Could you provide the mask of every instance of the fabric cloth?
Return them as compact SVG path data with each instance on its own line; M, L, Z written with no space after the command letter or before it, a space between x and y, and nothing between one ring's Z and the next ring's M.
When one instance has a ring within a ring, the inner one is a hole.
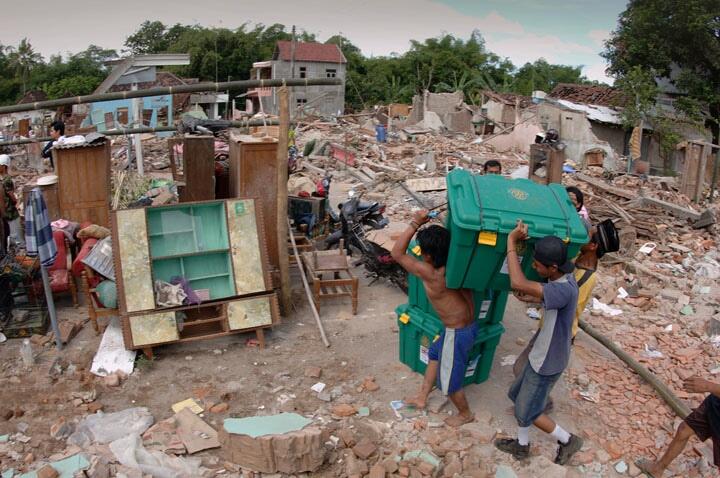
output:
M586 307L588 301L597 282L596 271L577 267L574 274L578 288L578 296L577 305L572 326L572 337L574 338L579 330L579 320ZM542 328L544 321L544 315L541 315L538 328ZM588 271L591 274L584 280L582 284L580 282Z
M5 212L5 219L9 222L19 218L19 213L16 202L10 197L14 190L14 182L10 176L5 176L2 180L3 192L4 196Z
M563 371L566 367L569 360L571 341L571 332L577 306L578 294L578 287L574 275L569 273L556 280L543 284L543 324L537 335L535 342L529 356L529 362L536 373L543 375L554 375Z
M555 384L560 377L562 372L551 375L543 375L536 373L530 363L528 362L523 370L523 374L519 375L509 389L508 396L514 403L514 414L519 427L529 427L543 413L550 393Z
M78 223L70 221L63 219L58 220L54 221L50 224L54 230L62 231L67 239L69 244L75 244L75 235L79 227Z
M90 238L85 240L82 244L81 248L72 264L72 272L75 277L80 277L84 269L83 261L90 252L94 246L98 242L95 238Z
M587 208L583 205L578 212L578 213L583 220L590 222L589 212L588 212Z
M29 195L25 208L25 238L27 255L31 257L39 256L40 261L43 266L49 267L54 264L57 253L56 245L54 240L46 206L44 199L39 188L34 188Z
M432 344L428 352L429 359L439 362L438 366L437 385L444 395L451 395L462 388L466 370L468 365L471 351L478 332L478 324L474 321L471 325L458 329L445 328L438 339Z
M8 221L9 233L9 237L12 238L19 247L24 248L25 244L24 236L22 232L21 220L18 216L17 218Z
M182 305L187 296L186 295L181 285L174 285L157 279L154 284L157 305L163 307L173 307Z
M186 297L183 303L184 305L188 305L199 304L202 302L186 278L178 276L173 276L170 281L170 284L175 285L180 285L186 295Z
M713 395L708 395L703 402L686 417L684 421L694 432L701 441L705 441L709 438L712 438L713 448L713 457L715 466L720 467L720 398Z

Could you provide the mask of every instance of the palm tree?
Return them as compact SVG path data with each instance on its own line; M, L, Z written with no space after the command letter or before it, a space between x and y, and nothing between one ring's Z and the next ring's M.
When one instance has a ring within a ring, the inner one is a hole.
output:
M11 68L14 69L16 76L21 79L23 87L23 94L26 93L27 80L32 69L43 61L43 58L41 54L34 51L32 46L26 38L23 38L18 45L17 49L10 47L8 58Z

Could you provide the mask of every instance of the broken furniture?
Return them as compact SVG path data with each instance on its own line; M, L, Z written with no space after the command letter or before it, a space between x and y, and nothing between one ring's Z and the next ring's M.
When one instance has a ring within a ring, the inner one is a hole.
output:
M97 335L101 334L97 318L105 317L115 317L119 316L119 312L118 308L111 308L105 307L98 297L98 292L96 288L99 282L97 275L87 265L83 265L84 268L81 274L83 287L85 294L85 298L88 309L88 315L91 322Z
M59 211L59 217L78 223L91 222L105 227L109 227L109 208L111 193L111 166L110 143L105 139L99 142L62 145L54 145L52 152L56 171L58 178L57 184Z
M180 196L180 203L209 200L215 200L215 184L214 135L190 135L186 134L183 143L183 175L185 184L183 192Z
M259 206L254 199L232 199L224 201L209 201L115 211L113 215L113 245L118 293L118 300L126 348L141 349L151 358L153 347L161 344L202 339L255 330L262 347L264 343L263 329L273 326L278 316L278 306L270 279L265 238L259 218ZM171 307L158 307L153 286L156 281L171 282L174 277L182 277L203 300L200 304Z
M338 250L303 252L302 259L305 266L307 275L312 283L315 306L319 313L321 300L339 297L351 297L353 315L357 314L358 301L359 279L354 276L350 270L346 253L342 242ZM328 274L332 274L332 278L324 278Z
M258 137L239 134L232 130L230 137L229 176L229 190L231 197L251 197L260 199L261 221L267 241L270 263L274 274L279 268L279 257L277 233L277 153L278 143L277 139L270 137Z
M53 294L70 293L71 295L74 307L78 307L77 287L73 276L71 272L73 262L69 243L64 233L60 230L53 230L53 239L56 245L57 253L55 261L51 267L47 269L51 289ZM43 285L42 280L38 278L33 284L33 289L36 296L43 296Z
M565 159L564 151L555 148L548 144L532 144L530 147L530 152L529 173L528 178L539 184L547 185L553 183L562 184L562 179L563 167Z
M307 252L311 252L315 250L315 248L311 240L307 236L303 234L294 233L291 229L290 233L294 235L293 236L297 249L300 254ZM293 267L293 266L297 267L297 262L294 255L293 251L292 242L288 238L288 250L290 266Z

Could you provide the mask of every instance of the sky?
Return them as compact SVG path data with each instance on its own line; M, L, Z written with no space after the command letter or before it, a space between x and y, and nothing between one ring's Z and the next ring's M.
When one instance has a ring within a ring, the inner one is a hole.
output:
M482 33L489 50L509 59L517 66L542 57L552 63L583 65L583 73L590 79L613 83L605 74L605 62L599 54L603 48L603 42L615 27L619 14L624 10L627 0L452 0L205 0L201 2L185 0L127 0L113 4L111 11L95 0L64 0L60 3L47 1L25 3L22 8L4 9L0 43L15 46L24 36L46 59L53 54L77 53L92 44L121 51L125 39L145 20L159 20L166 24L180 23L229 28L234 28L246 22L253 23L295 25L317 35L320 42L340 32L367 55L384 55L407 52L411 40L421 40L447 33L466 39L476 29ZM0 0L1 5L11 0Z

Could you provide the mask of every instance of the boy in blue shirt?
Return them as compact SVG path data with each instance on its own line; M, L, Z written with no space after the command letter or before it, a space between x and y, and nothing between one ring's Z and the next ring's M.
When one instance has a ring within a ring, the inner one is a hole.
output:
M578 294L578 288L573 272L574 266L567 256L567 247L561 239L553 236L544 237L536 242L532 267L548 282L542 283L528 280L521 269L516 250L518 243L528 238L527 227L519 220L516 228L509 234L507 244L507 261L512 290L521 294L541 300L544 310L544 323L537 333L526 365L509 390L508 396L514 403L514 412L518 425L518 439L497 439L495 445L499 450L512 454L517 460L529 457L529 430L533 424L556 439L560 445L554 462L563 465L582 447L583 439L566 431L543 413L551 390L567 366L569 359L573 324Z

